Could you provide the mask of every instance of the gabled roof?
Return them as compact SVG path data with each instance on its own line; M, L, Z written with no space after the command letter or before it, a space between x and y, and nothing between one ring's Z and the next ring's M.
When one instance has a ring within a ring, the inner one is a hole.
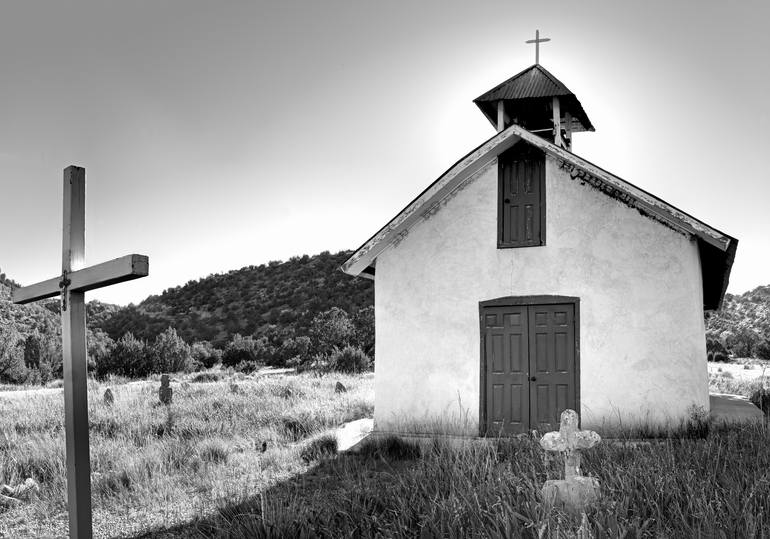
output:
M568 151L514 124L495 135L461 159L430 185L354 253L343 265L341 269L351 275L373 276L377 257L392 244L400 241L413 225L430 215L441 201L488 166L502 153L518 142L523 141L542 150L557 160L573 179L577 178L661 224L697 240L701 261L705 309L719 309L725 292L738 241L734 238L721 232L647 192Z
M474 100L476 104L492 123L496 126L496 103L500 100L517 100L550 98L554 96L561 97L566 107L576 116L577 123L572 131L594 131L594 128L578 99L566 86L547 70L539 64L534 64L491 89Z

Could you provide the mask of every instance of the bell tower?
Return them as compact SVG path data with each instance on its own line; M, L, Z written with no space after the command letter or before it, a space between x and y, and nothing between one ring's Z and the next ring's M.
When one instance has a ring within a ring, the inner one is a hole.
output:
M538 29L535 39L526 42L536 44L536 63L478 97L474 101L481 111L499 132L512 124L516 124L533 133L571 151L573 133L583 131L594 131L594 128L576 96L560 81L539 63L539 43L550 41L550 38L540 38Z

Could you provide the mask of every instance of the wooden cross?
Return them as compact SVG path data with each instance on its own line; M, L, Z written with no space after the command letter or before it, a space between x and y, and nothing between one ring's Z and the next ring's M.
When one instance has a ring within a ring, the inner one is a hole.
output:
M525 43L529 44L534 43L536 48L536 64L539 64L539 44L542 42L546 42L550 41L550 38L546 38L540 39L539 36L539 30L536 30L536 35L534 40L527 40Z
M578 430L578 415L574 410L565 409L560 416L560 431L546 433L540 441L541 447L548 451L557 451L565 453L565 479L569 480L580 476L580 455L579 450L592 447L600 442L601 438L596 432L587 430Z
M88 410L87 403L87 357L84 292L148 275L148 256L132 254L90 267L85 267L85 168L71 166L64 169L62 275L57 277L12 291L12 302L21 304L61 295L61 304L67 471L67 495L70 537L79 539L92 537Z

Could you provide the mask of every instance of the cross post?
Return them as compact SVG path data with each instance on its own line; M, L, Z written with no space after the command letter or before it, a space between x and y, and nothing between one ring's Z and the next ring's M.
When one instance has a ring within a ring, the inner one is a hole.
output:
M148 257L134 254L85 268L85 169L71 165L64 170L62 268L61 276L12 291L12 302L21 304L61 295L61 303L67 470L67 496L70 538L83 539L92 537L90 472L87 389L87 355L84 293L88 290L142 277L148 276Z
M529 44L534 43L536 52L536 64L539 64L539 43L546 42L550 41L550 38L546 38L540 39L539 36L539 30L536 30L536 35L534 40L527 40L525 43Z

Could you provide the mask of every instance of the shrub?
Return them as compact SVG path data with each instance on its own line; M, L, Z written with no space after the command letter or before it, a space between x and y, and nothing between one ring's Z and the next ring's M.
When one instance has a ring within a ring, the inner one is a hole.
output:
M40 360L42 343L40 334L35 330L33 333L27 336L24 342L24 364L29 369L38 368L40 364Z
M207 373L200 373L196 375L192 378L191 382L197 383L206 382L215 382L220 380L221 376L217 373L205 372Z
M191 354L196 368L204 368L209 369L222 361L222 351L216 348L208 341L197 341L192 344L191 349Z
M716 352L713 357L713 361L716 362L728 362L729 358L727 354L722 352Z
M770 360L770 339L765 339L754 347L754 353L757 358L766 360Z
M237 372L247 374L257 371L260 367L259 363L255 361L241 361L236 365L232 368Z
M193 370L193 361L190 346L179 336L174 328L169 327L165 331L158 335L152 347L153 362L154 360L153 371L160 373L189 372Z
M770 417L770 389L766 388L759 388L752 393L750 397L750 401L756 406L761 409L766 416Z
M96 374L97 378L103 378L110 374L132 378L145 378L152 372L152 356L148 354L145 343L137 339L130 332L125 334L116 342L112 352L108 355L99 359L96 365Z
M311 348L311 339L306 336L301 336L297 337L292 337L283 342L276 354L280 360L280 365L295 366L301 365L310 361L312 356L310 352Z
M341 350L336 349L333 351L329 360L329 369L346 373L359 373L370 369L371 362L367 355L358 347L347 346Z
M355 335L356 343L369 357L374 358L375 334L375 318L373 305L358 310L353 318L353 322L355 326Z
M330 355L336 347L340 349L350 344L355 337L355 327L346 311L333 307L327 311L317 314L311 323L310 334L313 348L315 352L325 356Z
M250 336L244 337L239 334L235 334L232 339L227 345L222 355L222 365L229 367L234 367L243 362L250 363L257 363L259 358L257 354L258 350L258 343Z

